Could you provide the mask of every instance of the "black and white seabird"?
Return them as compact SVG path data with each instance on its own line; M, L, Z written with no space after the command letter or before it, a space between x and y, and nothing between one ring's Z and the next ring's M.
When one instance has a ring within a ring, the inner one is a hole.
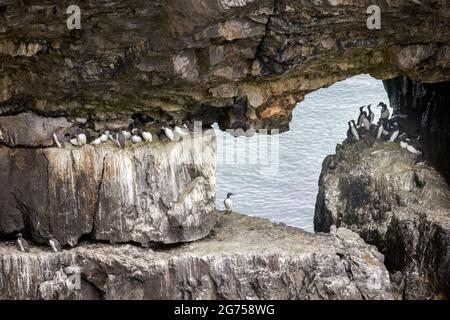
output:
M360 108L360 114L357 121L358 126L362 126L363 124L363 119L366 118L367 118L367 114L366 111L362 110L364 109L364 106L363 106L361 107Z
M142 131L141 134L142 138L147 142L152 142L153 138L152 134L148 131Z
M135 144L142 143L143 139L138 135L134 134L131 137L131 141Z
M78 146L82 146L86 144L87 142L87 138L86 134L80 131L77 135L76 138Z
M231 214L231 213L233 209L233 202L231 198L234 194L228 192L227 197L224 201L224 205L226 209L226 214Z
M175 136L173 132L170 128L163 126L162 127L162 131L163 129L164 133L166 136L170 141L174 141L175 140Z
M348 122L349 128L347 132L347 137L350 142L355 141L356 139L356 141L360 140L359 134L357 130L356 125L354 121L355 120L352 120Z
M421 149L420 142L417 140L413 139L409 139L405 136L404 135L401 139L400 137L400 144L401 148L405 149L411 153L419 156L423 154L423 153Z
M381 112L380 119L389 119L390 115L390 112L386 104L382 102L380 102L378 106L379 108L381 105L382 109Z
M54 132L53 135L53 139L58 148L63 148L63 140L60 141L56 132Z
M121 131L124 136L126 140L130 140L132 136L132 132L131 134L128 130L123 130Z
M22 233L18 233L17 236L17 243L20 251L23 252L29 252L29 246L27 241L22 237Z
M108 141L109 137L109 132L110 134L109 130L104 131L100 136L100 139L102 143L106 143Z
M358 118L358 126L368 131L370 131L370 121L368 117L367 112L362 109L364 109L364 105L363 107L360 107L360 114Z
M390 130L388 120L386 119L380 119L377 128L377 139L381 139L382 136L386 136L390 134Z
M390 126L391 136L389 140L391 142L395 142L399 136L400 134L400 127L398 123L396 122L395 122Z
M375 118L375 114L372 112L371 108L372 104L371 104L367 106L367 108L369 112L368 117L369 122L370 120L370 124L372 124L374 122Z
M178 127L180 126L175 126L174 131L174 132L177 136L182 137L189 135L189 130L185 130L187 129L183 127L184 128Z
M48 242L52 249L55 253L61 251L62 249L62 247L59 241L50 234L49 237Z
M113 137L114 136L115 143L117 144L119 148L125 148L126 144L126 140L127 140L124 133L123 134L122 130L118 130L114 133Z

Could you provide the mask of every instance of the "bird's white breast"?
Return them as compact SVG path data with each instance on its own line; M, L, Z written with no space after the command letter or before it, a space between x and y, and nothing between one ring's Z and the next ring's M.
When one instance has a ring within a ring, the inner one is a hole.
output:
M18 239L17 242L19 246L21 251L24 252L25 250L23 246L21 241Z
M58 252L58 251L53 240L49 240L49 243L52 248L54 252Z
M142 136L144 139L145 140L149 142L153 141L152 140L152 134L149 132L142 132Z
M228 199L225 199L224 204L226 208L226 209L231 210L233 209L233 203L231 199L230 198L226 198Z

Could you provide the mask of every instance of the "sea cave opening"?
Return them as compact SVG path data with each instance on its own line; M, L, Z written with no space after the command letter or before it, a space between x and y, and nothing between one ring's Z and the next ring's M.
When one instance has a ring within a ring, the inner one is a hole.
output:
M364 74L346 79L329 87L318 90L307 95L294 111L289 131L279 135L265 136L258 134L251 137L236 137L216 129L218 150L217 167L217 209L223 209L223 202L228 192L234 193L236 211L282 223L314 232L313 221L319 179L323 161L327 155L335 153L336 145L345 140L348 120L357 119L360 106L373 104L377 120L381 111L375 107L381 101L389 105L388 95L381 80L377 80L368 75Z

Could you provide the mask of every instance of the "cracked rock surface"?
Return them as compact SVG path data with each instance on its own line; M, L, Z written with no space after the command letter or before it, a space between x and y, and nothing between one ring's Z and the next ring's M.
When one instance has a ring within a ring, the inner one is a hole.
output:
M295 228L273 224L267 220L234 214L217 216L217 223L209 237L192 243L169 247L140 248L129 245L83 244L73 249L57 253L50 252L49 248L32 246L30 253L20 253L14 245L3 242L0 246L0 298L5 299L200 299L393 299L389 275L383 263L383 256L372 246L367 244L356 234L345 228L334 230L329 234L312 234ZM79 291L66 284L76 269L81 271L81 286Z

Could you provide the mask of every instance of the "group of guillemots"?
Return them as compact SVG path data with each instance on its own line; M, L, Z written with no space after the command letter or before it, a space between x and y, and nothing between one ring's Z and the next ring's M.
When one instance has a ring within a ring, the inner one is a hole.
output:
M138 126L134 124L126 127L111 129L112 130L106 129L98 133L91 133L83 127L79 127L75 129L58 128L53 134L53 139L56 146L60 148L65 148L65 142L69 142L72 146L79 147L88 144L95 146L97 146L111 141L120 148L125 148L128 141L132 142L133 144L150 143L153 141L153 136L150 130L146 130L144 126ZM158 132L158 136L161 141L175 141L188 135L193 128L193 126L188 122L182 124L174 125L172 129L169 125L161 126Z
M401 147L414 154L421 155L422 153L419 142L420 137L409 139L404 129L402 123L406 116L400 115L391 116L388 106L381 101L378 106L382 108L380 117L376 126L374 123L375 115L371 109L371 105L360 107L360 112L357 123L353 119L348 122L349 128L347 132L347 140L350 142L355 142L360 140L362 136L369 134L374 135L378 140L385 139L394 142L399 139ZM150 143L153 139L152 132L138 128L129 126L130 127L111 130L105 130L95 137L91 137L89 142L86 134L80 127L73 136L69 135L62 130L53 133L53 138L56 145L61 148L64 147L64 142L68 141L71 145L79 147L88 144L95 146L112 141L120 148L125 148L127 141L137 144L145 142ZM191 123L175 125L172 130L168 125L162 126L158 136L161 140L174 141L185 136L190 134ZM17 243L20 251L25 252L29 252L29 246L27 241L23 237L21 232L17 236ZM54 252L58 252L62 248L58 240L49 234L48 244ZM233 203L231 199L232 193L228 193L224 203L226 209L224 214L230 214L233 209ZM367 113L363 108L367 108Z
M125 148L128 141L134 144L147 143L153 142L153 136L150 130L144 130L145 126L136 124L136 121L133 125L109 130L107 129L95 135L91 133L87 129L80 127L73 129L58 128L53 134L53 138L55 145L59 148L64 148L66 142L75 147L80 147L88 144L93 146L97 146L111 141L120 148ZM174 122L172 127L168 124L160 126L160 130L156 130L158 137L160 141L177 141L190 134L193 129L193 125L188 121L183 124L178 122L176 126ZM17 241L18 249L22 252L29 252L30 247L26 239L24 239L22 233L17 233ZM53 252L58 252L62 250L60 242L51 234L49 234L47 243Z
M416 155L422 155L421 147L419 142L420 136L414 138L408 137L403 124L406 117L405 115L397 115L390 117L391 115L387 105L381 101L377 107L381 107L381 114L377 124L374 124L375 116L371 109L371 105L360 107L360 112L357 123L353 120L348 121L349 128L347 132L347 140L350 142L355 142L360 140L362 135L370 134L376 137L378 140L385 139L391 142L400 141L400 147ZM367 107L367 111L363 110Z

